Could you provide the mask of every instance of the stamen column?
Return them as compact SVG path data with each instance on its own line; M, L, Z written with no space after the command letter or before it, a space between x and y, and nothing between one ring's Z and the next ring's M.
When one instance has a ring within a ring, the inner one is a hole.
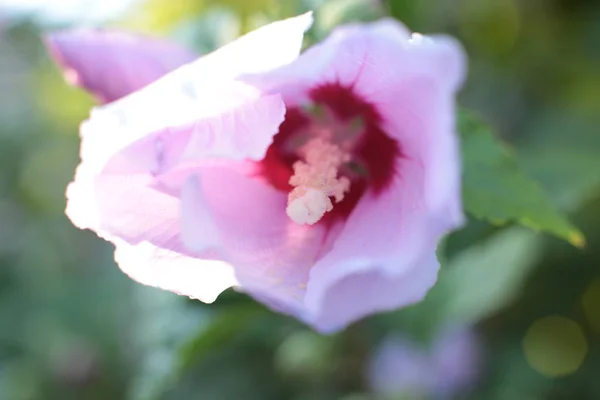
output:
M331 211L333 207L330 197L334 198L336 203L341 201L350 187L350 181L347 177L339 176L340 166L349 161L350 155L337 145L330 141L328 135L324 135L309 140L300 150L300 154L304 160L297 161L293 166L294 173L289 182L294 188L290 193L288 198L287 215L295 222L299 224L314 224L320 220L326 212Z

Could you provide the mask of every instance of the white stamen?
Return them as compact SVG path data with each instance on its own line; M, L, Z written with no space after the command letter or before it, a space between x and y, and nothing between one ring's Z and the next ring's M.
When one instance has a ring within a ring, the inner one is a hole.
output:
M333 208L331 201L322 191L310 188L306 190L304 195L289 202L286 211L288 216L297 224L313 224L320 220L325 213Z
M294 188L289 194L286 212L293 221L299 224L313 224L320 220L325 213L332 210L333 205L329 197L334 197L336 202L342 201L345 193L349 190L350 182L347 177L338 177L339 167L350 159L349 154L327 140L327 134L322 136L309 140L301 151L305 161L298 161L293 165L294 173L289 182Z

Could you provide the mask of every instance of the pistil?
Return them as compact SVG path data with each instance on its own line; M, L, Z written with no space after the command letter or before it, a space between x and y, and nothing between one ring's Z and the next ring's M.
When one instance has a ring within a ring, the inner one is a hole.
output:
M325 133L309 140L299 151L302 159L294 163L293 167L294 173L289 182L294 188L290 193L288 197L287 215L298 224L314 224L320 220L325 213L333 209L333 203L329 197L333 197L336 203L341 201L350 187L350 180L346 177L340 175L340 167L350 160L350 154L339 146L331 141L331 136Z

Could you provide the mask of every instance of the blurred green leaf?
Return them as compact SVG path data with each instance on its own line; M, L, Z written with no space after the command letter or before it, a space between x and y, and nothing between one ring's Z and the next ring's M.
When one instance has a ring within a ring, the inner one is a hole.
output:
M0 363L0 400L32 400L40 398L41 390L40 377L34 367L23 360L19 360L6 364Z
M136 313L137 317L135 326L136 346L142 357L138 371L129 389L128 400L149 400L160 399L164 393L174 385L179 377L179 354L182 345L187 343L204 332L212 321L212 317L207 308L198 304L189 302L184 298L173 294L142 286L136 286L133 291L136 301Z
M322 39L333 29L341 24L354 23L357 21L370 21L375 20L384 16L384 11L382 6L375 2L368 0L328 0L320 7L315 14L315 22L312 29L315 39Z
M274 0L255 0L251 1L243 0L209 0L209 4L213 6L225 7L235 12L238 16L242 27L241 32L245 33L250 31L265 23L269 23L271 19L276 19L281 16L281 2Z
M160 400L175 400L200 399L223 400L237 399L252 400L273 400L286 399L291 397L290 391L284 388L284 382L273 377L272 358L272 352L270 348L260 347L235 342L201 360L193 369L189 369L175 387L166 393Z
M264 312L261 308L252 303L244 303L230 308L222 313L204 330L188 342L183 344L179 350L179 370L184 370L189 367L195 362L206 356L208 352L218 350L228 345L245 332L251 323Z
M553 110L537 115L527 126L528 135L522 138L518 138L519 158L519 163L527 174L535 178L561 207L570 210L575 210L581 203L589 198L600 185L600 158L597 153L600 148L600 133L598 129L598 118Z
M46 60L39 70L35 71L36 99L36 112L38 112L44 117L44 121L52 126L56 126L54 135L67 135L74 140L77 136L77 125L89 116L89 110L96 102L90 94L78 87L66 84L61 72L58 67L51 65L50 60Z
M187 376L203 368L207 360L221 357L234 346L249 342L257 344L255 338L264 336L271 346L281 340L272 336L277 333L271 323L276 317L253 301L245 301L222 308L215 314L203 307L195 312L196 317L188 312L182 313L186 308L181 309L182 303L178 302L171 305L177 308L170 310L169 315L163 315L161 319L170 325L158 330L158 336L148 343L148 353L141 372L137 378L129 396L130 400L153 400L162 399L164 394L179 387ZM180 327L173 332L174 327L183 323L187 325L184 329ZM197 321L193 325L186 321ZM154 313L154 318L161 318Z
M200 54L207 54L228 43L233 41L239 36L241 29L239 17L229 9L220 7L213 7L197 17L189 18L178 24L174 32L174 37L188 48L196 50Z
M515 298L539 257L541 247L539 237L532 232L521 227L517 226L503 229L476 245L464 250L450 260L447 265L443 265L438 277L438 282L422 302L399 313L400 317L409 331L417 338L426 342L441 328L449 323L474 324L498 311Z
M163 383L161 390L146 399L163 399L200 398L223 399L235 398L256 399L281 399L281 387L278 382L272 379L274 350L291 333L299 327L298 323L290 319L274 314L250 299L220 308L208 323L200 329L190 330L186 338L177 342L172 349L173 361L170 365L170 372L161 378Z
M584 235L567 220L555 207L536 182L525 176L518 166L515 157L508 148L495 138L490 129L480 120L468 112L461 112L459 118L459 127L462 139L462 151L464 163L463 194L466 211L478 218L485 219L496 224L504 224L510 221L515 221L536 231L548 232L566 240L579 247L584 245Z
M438 291L444 291L444 299L443 303L445 317L449 319L467 322L475 322L495 312L509 303L521 289L522 284L538 258L540 250L539 242L534 234L519 227L513 227L504 230L494 235L488 240L479 245L464 251L455 257L446 268L441 271Z
M411 0L389 0L385 2L390 13L392 15L400 20L412 29L418 30L422 24L423 14L421 10L423 6L422 2Z
M461 0L457 6L459 24L459 28L465 41L473 48L482 53L486 53L490 55L506 53L512 49L519 35L522 21L517 4L514 0L496 0L492 1L470 0Z

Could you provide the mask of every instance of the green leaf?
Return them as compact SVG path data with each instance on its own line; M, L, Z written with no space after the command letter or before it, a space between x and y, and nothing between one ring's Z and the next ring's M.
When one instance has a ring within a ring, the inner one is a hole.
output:
M531 232L519 227L511 227L494 234L491 238L478 245L459 253L440 273L438 290L444 292L442 304L438 305L444 309L444 316L450 320L459 320L466 323L475 322L492 314L508 304L518 295L523 283L538 260L541 251L539 239Z
M324 38L336 27L343 24L359 21L372 21L381 18L384 14L384 9L378 3L367 0L327 0L318 8L315 14L315 21L314 25L309 32L313 39L320 40Z
M460 252L448 262L443 261L437 283L422 302L400 312L400 317L403 325L414 337L425 342L432 339L445 325L458 323L470 325L490 316L506 306L518 296L525 280L536 265L541 253L541 242L538 236L523 227L515 226L502 229L481 242Z
M200 333L207 331L210 327L214 318L210 310L206 307L187 302L184 298L171 293L158 291L147 287L140 286L134 288L133 293L136 303L136 319L132 321L134 328L133 335L137 349L132 349L141 355L135 375L130 385L127 400L154 400L161 399L164 393L176 384L180 376L178 368L180 363L178 352L182 345L192 341Z
M519 163L527 174L537 180L561 208L574 211L594 195L600 185L600 158L598 154L600 147L600 136L597 129L599 119L590 116L571 113L561 110L550 110L534 115L527 127L527 135L517 138L519 151Z
M487 220L495 224L505 224L511 221L517 222L536 231L547 232L567 240L575 246L582 247L585 241L582 233L561 214L536 182L528 178L520 169L513 153L493 135L490 129L476 117L468 112L461 112L459 116L459 129L461 133L464 175L463 180L463 194L465 209L475 217Z
M177 370L184 371L192 366L196 362L206 356L209 352L221 349L228 346L248 330L250 325L258 318L264 316L265 311L252 303L245 303L230 308L214 319L208 327L193 337L187 343L182 343L178 351L178 363Z
M266 349L275 347L301 325L292 319L279 316L272 313L266 308L247 298L239 298L225 294L224 300L230 296L230 301L223 304L214 304L210 308L181 302L179 297L175 298L175 303L168 305L173 308L165 315L154 314L155 320L162 320L158 330L152 337L146 358L127 398L133 400L154 400L170 398L167 393L178 393L191 385L196 398L222 398L214 395L206 396L198 394L205 390L210 391L224 383L211 376L218 374L213 364L217 363L227 369L229 356L242 357L241 353L246 351L264 353L271 358ZM244 373L242 368L229 371L233 374L241 374L237 379L247 380L252 374L261 372ZM224 391L238 393L239 388L231 387ZM240 398L240 396L231 394L224 398ZM173 398L192 398L175 394ZM201 377L193 377L201 371ZM210 370L211 378L206 375ZM258 398L262 398L258 392Z

